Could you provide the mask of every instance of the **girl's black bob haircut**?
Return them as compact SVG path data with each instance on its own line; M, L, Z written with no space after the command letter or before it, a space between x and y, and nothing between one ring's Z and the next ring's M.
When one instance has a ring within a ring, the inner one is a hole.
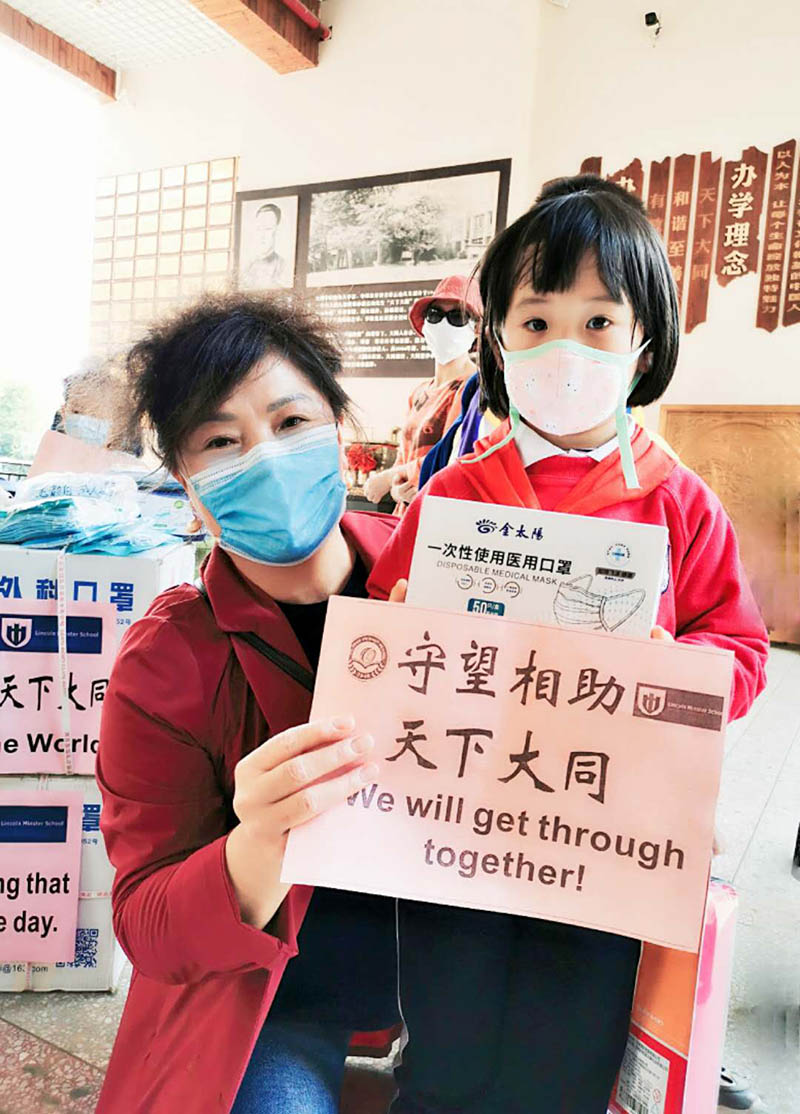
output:
M539 294L565 291L573 285L579 267L587 253L595 256L600 278L614 300L626 295L650 345L651 365L630 396L630 405L647 405L663 395L675 371L679 342L679 305L675 286L662 241L648 219L643 204L620 186L591 174L555 180L546 186L532 208L493 240L480 263L480 289L484 307L484 326L481 338L480 376L483 393L492 412L504 419L509 412L503 373L492 337L501 332L516 287L527 278Z
M126 363L134 404L133 424L148 423L156 433L158 451L164 465L172 472L178 471L180 452L186 437L220 407L265 355L275 355L292 363L328 403L337 422L350 417L350 399L337 381L342 365L341 351L331 329L290 296L235 293L207 295L155 325L128 352Z

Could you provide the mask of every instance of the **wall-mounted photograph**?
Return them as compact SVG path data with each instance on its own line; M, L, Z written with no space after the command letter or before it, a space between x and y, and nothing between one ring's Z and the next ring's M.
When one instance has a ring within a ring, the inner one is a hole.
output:
M357 185L341 190L316 193L312 195L307 284L312 286L436 279L453 269L471 269L495 233L498 198L498 171L370 186Z
M242 201L238 231L238 284L241 290L262 290L293 287L294 279L297 235L298 197L294 195L279 197L269 196Z

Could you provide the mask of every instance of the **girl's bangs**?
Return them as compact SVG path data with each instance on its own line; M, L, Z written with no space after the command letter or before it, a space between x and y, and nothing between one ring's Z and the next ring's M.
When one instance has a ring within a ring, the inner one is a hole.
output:
M600 278L612 298L619 300L625 285L624 239L608 221L603 221L591 197L574 195L557 198L550 204L544 203L535 221L531 222L525 241L521 243L514 271L514 287L528 280L537 294L560 293L570 289L575 281L578 270L587 255L594 258Z

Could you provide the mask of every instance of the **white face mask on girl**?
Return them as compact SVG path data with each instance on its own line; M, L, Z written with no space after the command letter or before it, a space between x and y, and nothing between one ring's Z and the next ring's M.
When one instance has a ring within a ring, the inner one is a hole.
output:
M475 331L473 325L469 322L462 326L454 326L445 318L435 324L426 320L422 326L422 333L437 364L442 365L446 364L469 352L475 340Z
M648 341L633 352L615 353L593 348L567 339L548 342L526 350L509 352L501 348L504 365L505 383L510 402L524 419L542 431L557 436L567 436L593 429L608 419L621 407L624 412L629 392L629 368L647 346Z
M509 399L511 426L508 435L476 459L481 460L502 448L515 436L521 417L533 426L557 437L592 430L614 414L624 479L628 488L635 489L640 487L635 467L626 410L628 397L639 377L629 386L629 368L649 344L649 340L633 351L626 353L611 353L565 339L548 342L530 349L510 352L504 349L496 337L503 361L505 385Z

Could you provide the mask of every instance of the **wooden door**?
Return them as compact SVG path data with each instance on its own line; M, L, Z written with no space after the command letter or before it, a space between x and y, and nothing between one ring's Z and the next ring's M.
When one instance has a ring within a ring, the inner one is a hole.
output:
M699 474L719 496L736 529L746 570L773 641L800 644L800 406L665 406L661 407L660 432L688 467Z

